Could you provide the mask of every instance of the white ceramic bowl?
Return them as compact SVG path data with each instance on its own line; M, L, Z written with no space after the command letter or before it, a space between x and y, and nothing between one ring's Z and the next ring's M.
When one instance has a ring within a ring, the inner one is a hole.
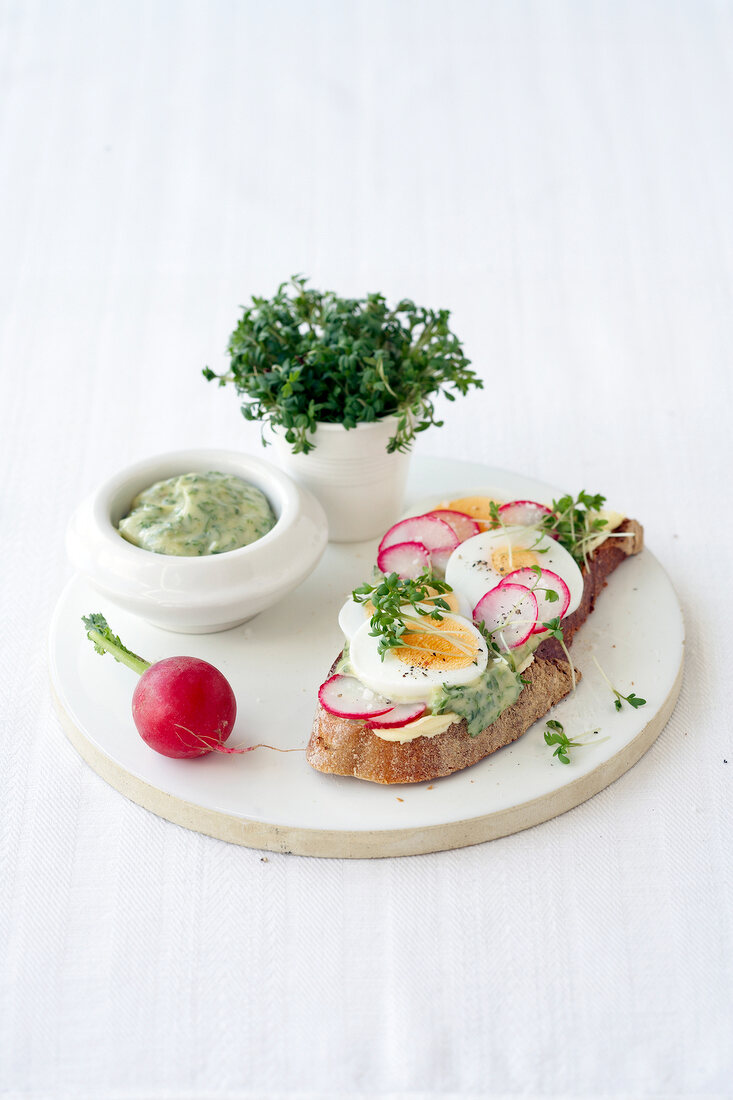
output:
M71 561L101 595L161 628L186 633L210 633L239 625L283 598L311 573L322 556L328 537L326 514L312 494L264 460L235 452L220 450L189 450L154 456L129 467L108 480L77 509L67 528L67 549ZM277 523L265 536L245 547L215 555L193 557L159 554L131 545L118 532L117 523L128 512L134 496L158 481L186 473L215 471L236 475L258 487L270 501Z

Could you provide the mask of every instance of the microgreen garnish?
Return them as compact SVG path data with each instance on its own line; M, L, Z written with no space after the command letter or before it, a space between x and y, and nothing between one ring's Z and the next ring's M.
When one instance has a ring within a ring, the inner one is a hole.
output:
M441 393L450 400L484 384L469 367L460 342L449 328L450 311L421 308L407 298L390 308L382 294L373 293L362 299L339 298L334 292L306 288L307 279L297 276L282 284L272 299L253 296L251 306L246 307L229 341L230 369L219 376L207 366L202 373L209 380L217 379L220 385L232 383L243 400L242 412L246 420L262 420L284 429L286 439L296 453L313 450L309 435L315 431L317 422L340 423L347 429L393 414L397 417L396 429L387 446L389 452L408 450L416 433L443 422L435 418L434 397Z
M552 502L552 514L544 517L540 528L554 536L579 564L587 563L589 545L607 525L608 521L597 515L604 505L606 498L601 494L591 495L582 490L575 499L568 494Z
M562 643L564 643L564 638L560 624L561 621L559 617L553 619L541 624L548 633Z
M542 575L542 570L540 566L536 565L532 565L530 569L537 576L529 588L533 593L537 591L545 593L545 598L549 604L559 601L559 593L553 588L539 585Z
M546 724L548 728L544 732L545 743L549 746L556 746L553 756L558 758L561 763L567 765L571 763L569 752L570 748L585 747L591 742L585 740L572 740L568 738L561 723L555 720L548 720ZM598 730L593 730L592 735L598 734ZM594 743L601 743L605 738Z
M646 705L646 700L637 696L634 692L630 692L629 695L623 695L612 683L606 674L594 654L593 659L602 676L615 696L614 705L616 711L621 711L623 707L623 702L628 703L633 709Z
M505 657L506 655L500 648L486 624L481 619L474 619L473 624L487 644L490 653L492 657L500 656ZM497 633L508 624L504 623L493 632Z
M571 670L572 686L573 691L576 687L576 681L575 670L566 645L561 625L560 617L556 617L551 620L542 623L543 628L548 632L549 636L554 638L559 642Z
M405 580L399 577L397 573L391 573L376 585L364 584L352 592L352 598L359 603L371 602L375 608L370 620L370 635L379 638L378 653L383 661L388 650L406 645L401 636L422 619L428 618L439 622L443 620L443 613L451 609L441 595L452 591L451 586L426 572L416 579Z
M622 708L622 700L627 702L632 708L637 708L646 705L646 700L636 696L632 691L628 696L624 696L617 692L615 692L617 697L615 700L615 708L620 711Z
M544 731L544 738L545 742L548 746L557 745L552 755L558 757L561 763L566 764L570 764L569 749L576 744L565 735L563 726L558 722L554 720L550 720L546 723L548 728Z

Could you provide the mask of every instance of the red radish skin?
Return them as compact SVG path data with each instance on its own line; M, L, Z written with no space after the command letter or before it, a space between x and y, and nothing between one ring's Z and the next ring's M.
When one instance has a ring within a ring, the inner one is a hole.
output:
M335 716L350 719L372 719L385 714L394 708L394 703L379 696L366 687L354 676L335 674L322 684L318 693L319 700L324 709Z
M132 701L133 719L142 739L157 752L170 758L190 758L204 755L212 751L235 752L240 750L225 748L224 743L232 731L236 717L236 701L231 686L219 670L205 661L194 657L180 656L164 659L150 666L141 676L135 688Z
M442 520L428 514L410 517L397 523L387 531L379 545L378 553L395 544L410 542L417 542L421 544L430 552L435 551L452 550L459 545L458 537L450 526Z
M565 581L554 571L543 569L539 577L531 567L524 567L507 574L500 583L499 587L508 583L513 583L525 586L533 591L538 604L538 622L531 633L541 633L545 631L544 623L556 617L562 619L566 613L571 601L570 591ZM543 589L552 589L558 594L558 600L551 602Z
M430 570L431 564L431 555L425 546L418 542L405 542L391 545L379 551L377 558L377 568L386 575L396 572L402 580L416 579Z
M541 523L546 516L552 515L551 509L542 504L534 501L523 500L506 503L499 508L498 513L503 523L512 526L531 526Z
M507 649L513 649L527 641L537 623L538 613L538 604L535 595L526 586L502 582L483 596L476 605L473 612L474 621L483 622L486 627L496 638L497 643Z
M426 514L435 517L449 525L461 542L480 533L481 529L478 523L468 515L462 512L450 509L436 509Z
M427 709L427 703L417 703L413 704L397 704L388 712L382 716L368 719L366 723L368 728L385 729L400 728L422 717Z

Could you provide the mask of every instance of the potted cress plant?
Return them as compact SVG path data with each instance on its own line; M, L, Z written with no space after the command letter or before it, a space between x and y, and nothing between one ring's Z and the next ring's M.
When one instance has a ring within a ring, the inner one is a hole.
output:
M306 287L307 279L296 277L281 285L272 299L253 296L229 340L230 370L220 375L206 367L205 378L232 385L243 399L242 412L247 420L261 420L270 427L281 464L290 475L313 491L326 510L332 540L355 541L376 536L393 523L401 510L411 444L416 434L442 422L435 418L434 398L442 392L449 400L483 384L469 367L460 342L449 328L449 311L420 308L407 298L391 308L380 293L361 299L347 299Z

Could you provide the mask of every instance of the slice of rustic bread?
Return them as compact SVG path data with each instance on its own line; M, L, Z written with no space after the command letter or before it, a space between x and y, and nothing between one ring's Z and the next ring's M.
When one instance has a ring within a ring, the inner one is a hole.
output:
M468 736L465 719L453 724L443 733L430 737L422 736L404 744L383 740L368 729L363 721L338 718L318 706L306 755L308 761L316 770L387 784L420 782L444 776L473 764L520 737L572 689L572 673L559 642L548 638L537 649L534 661L522 675L528 682L516 702L505 710L496 721L474 738ZM635 520L625 520L616 533L599 547L584 570L584 593L580 606L563 624L563 633L568 646L579 627L592 611L597 597L611 572L628 556L640 552L643 544L642 528Z

